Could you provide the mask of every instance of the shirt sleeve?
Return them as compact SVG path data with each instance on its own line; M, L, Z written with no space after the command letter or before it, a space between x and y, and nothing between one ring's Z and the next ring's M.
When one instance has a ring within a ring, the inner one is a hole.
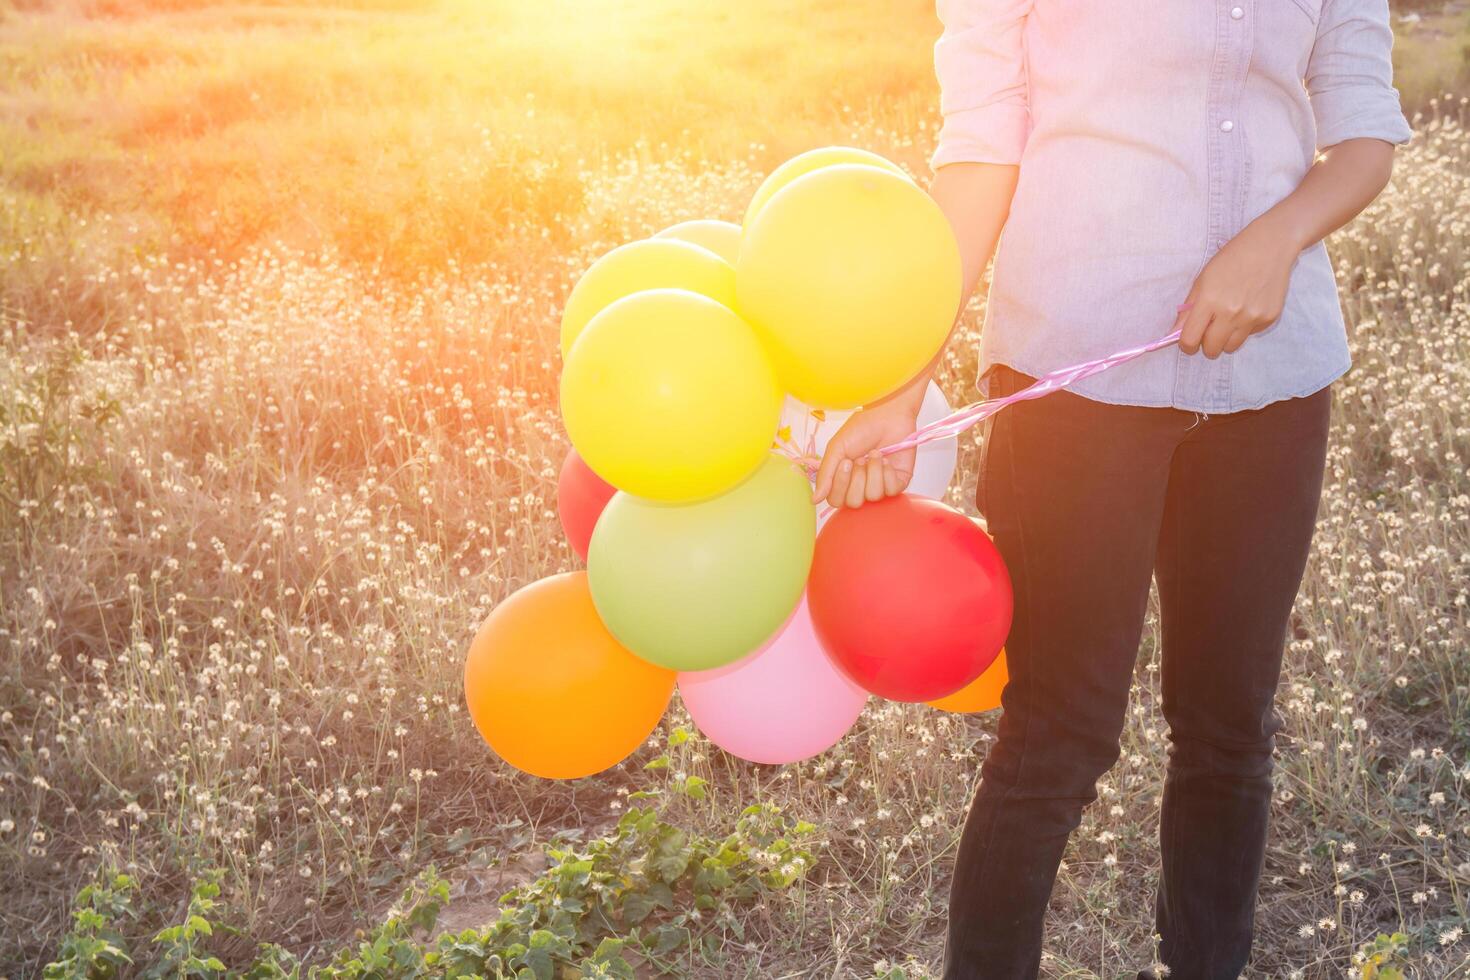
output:
M944 29L934 48L935 69L940 89L940 107L943 120L936 149L930 161L933 168L956 162L1019 164L1029 129L1024 38L1025 20L1035 0L937 0L937 12Z
M1308 63L1305 81L1315 119L1318 151L1351 138L1375 138L1396 144L1406 143L1413 134L1402 112L1397 91L1393 88L1391 55L1393 40L1387 0L1323 0L1316 38Z

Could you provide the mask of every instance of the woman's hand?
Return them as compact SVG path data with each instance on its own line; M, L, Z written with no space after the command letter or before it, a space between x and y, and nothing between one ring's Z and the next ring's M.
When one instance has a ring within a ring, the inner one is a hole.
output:
M833 508L861 506L865 501L875 501L902 493L909 484L915 466L915 449L909 449L886 456L878 455L877 450L905 439L915 431L918 408L902 397L883 402L858 412L849 418L829 442L816 477L813 496L814 503L825 499Z
M1208 359L1237 350L1250 336L1273 325L1281 316L1294 264L1300 250L1294 239L1265 221L1253 222L1209 260L1196 279L1175 326L1182 330L1179 346L1187 355L1202 350Z
M917 418L930 378L943 355L941 348L932 362L903 388L882 401L851 416L829 443L815 479L813 502L825 499L834 507L852 507L902 493L908 485L916 463L913 449L880 457L875 450L904 440L915 431ZM957 162L940 166L928 190L949 223L959 246L962 271L961 307L975 287L994 250L1007 215L1018 177L1018 165Z
M1296 189L1251 223L1213 257L1198 276L1186 304L1194 304L1175 323L1182 331L1180 346L1187 354L1202 349L1208 357L1236 350L1249 336L1273 324L1281 315L1292 269L1300 252L1350 221L1384 189L1392 172L1394 145L1383 140L1365 137L1345 140L1324 150Z

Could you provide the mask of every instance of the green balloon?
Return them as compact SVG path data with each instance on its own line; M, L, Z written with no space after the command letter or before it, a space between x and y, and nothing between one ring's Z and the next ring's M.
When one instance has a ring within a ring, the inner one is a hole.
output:
M773 454L750 478L718 497L691 504L662 504L618 491L598 519L589 547L588 578L594 604L607 629L631 652L659 666L678 671L701 671L727 664L755 650L781 628L798 605L805 587L814 548L815 514L809 482L789 459Z

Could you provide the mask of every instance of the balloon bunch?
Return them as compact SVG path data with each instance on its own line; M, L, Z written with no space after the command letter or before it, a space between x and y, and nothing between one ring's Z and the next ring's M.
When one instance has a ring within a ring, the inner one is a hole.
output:
M818 520L806 472L795 460L819 455L850 410L896 391L929 363L945 340L960 300L961 261L950 227L935 203L897 165L866 151L836 147L804 153L778 168L759 188L741 224L691 221L614 249L591 265L567 298L561 328L563 418L573 446L558 481L558 510L570 544L587 563L586 571L554 576L523 588L493 610L471 645L464 678L470 714L487 742L507 763L543 777L570 778L595 773L624 759L653 731L677 686L696 726L723 749L753 762L784 763L811 757L836 743L855 723L869 694L967 712L995 707L1006 676L1001 650L1012 617L1010 583L999 555L980 526L941 502L956 463L952 441L920 445L910 493ZM951 416L938 387L930 387L919 422L932 426Z

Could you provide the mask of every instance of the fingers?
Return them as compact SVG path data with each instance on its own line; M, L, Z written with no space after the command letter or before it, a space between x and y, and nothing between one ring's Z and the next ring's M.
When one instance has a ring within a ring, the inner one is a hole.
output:
M1253 312L1246 309L1237 310L1219 308L1215 306L1208 322L1201 326L1191 321L1187 321L1181 336L1180 347L1187 355L1200 351L1207 358L1214 359L1225 353L1232 353L1237 350L1255 333L1271 325L1280 316Z
M1203 353L1205 357L1213 359L1236 350L1254 333L1267 328L1279 318L1282 304L1259 294L1260 290L1242 289L1238 283L1221 283L1202 273L1192 286L1188 298L1179 308L1176 325L1180 332L1179 349L1186 354Z
M834 508L840 508L844 505L852 479L854 469L853 462L846 458L839 458L829 450L828 457L836 460L833 473L830 481L830 489L826 496L828 504Z
M1248 327L1239 327L1229 335L1223 347L1223 352L1228 353L1232 353L1239 349L1244 343L1255 331Z
M876 447L897 441L914 431L913 418L860 413L848 420L827 445L813 479L813 503L825 500L832 508L855 507L901 493L908 485L914 467L915 453L911 448L886 456Z
M1207 330L1213 318L1213 311L1209 305L1195 300L1192 306L1185 312L1183 322L1180 327L1181 333L1179 347L1186 354L1194 354L1199 350Z
M864 460L855 461L848 461L851 465L851 475L843 502L845 506L853 508L861 507L866 498L866 481L867 467Z
M874 502L903 493L910 480L910 473L891 458L874 451L859 460L843 459L833 467L833 474L826 499L833 508L857 508L868 502Z
M889 469L883 470L885 481L882 486L891 498L908 490L908 482L914 478L914 464L917 460L917 453L913 450L905 450L883 457L883 463Z
M895 496L903 492L908 482L906 475L900 473L889 457L884 457L882 461L883 479L883 488L885 496Z
M865 499L871 503L883 499L886 495L886 488L883 469L883 458L876 450L869 454L866 464L865 485Z
M814 482L812 500L816 503L831 496L839 467L843 460L843 454L829 445L828 449L823 455Z
M1200 344L1200 349L1208 359L1214 359L1222 353L1229 338L1235 331L1238 320L1234 317L1217 313L1206 330Z
M1176 316L1172 328L1174 330L1180 330L1187 317L1188 314L1195 304L1193 290L1189 299L1179 305L1176 309Z
M1253 334L1269 327L1280 315L1246 310L1223 316L1217 315L1207 331L1201 347L1206 357L1213 358L1225 353L1232 353L1240 348Z
M1199 304L1199 284L1197 278L1184 301L1177 307L1175 320L1173 326L1175 330L1181 331L1181 347L1183 343L1183 330L1188 322L1193 311Z
M1181 330L1180 349L1187 354L1202 352L1206 358L1215 359L1223 353L1236 350L1254 330L1251 325L1254 321L1242 313L1220 308L1217 304L1197 303L1189 312Z

